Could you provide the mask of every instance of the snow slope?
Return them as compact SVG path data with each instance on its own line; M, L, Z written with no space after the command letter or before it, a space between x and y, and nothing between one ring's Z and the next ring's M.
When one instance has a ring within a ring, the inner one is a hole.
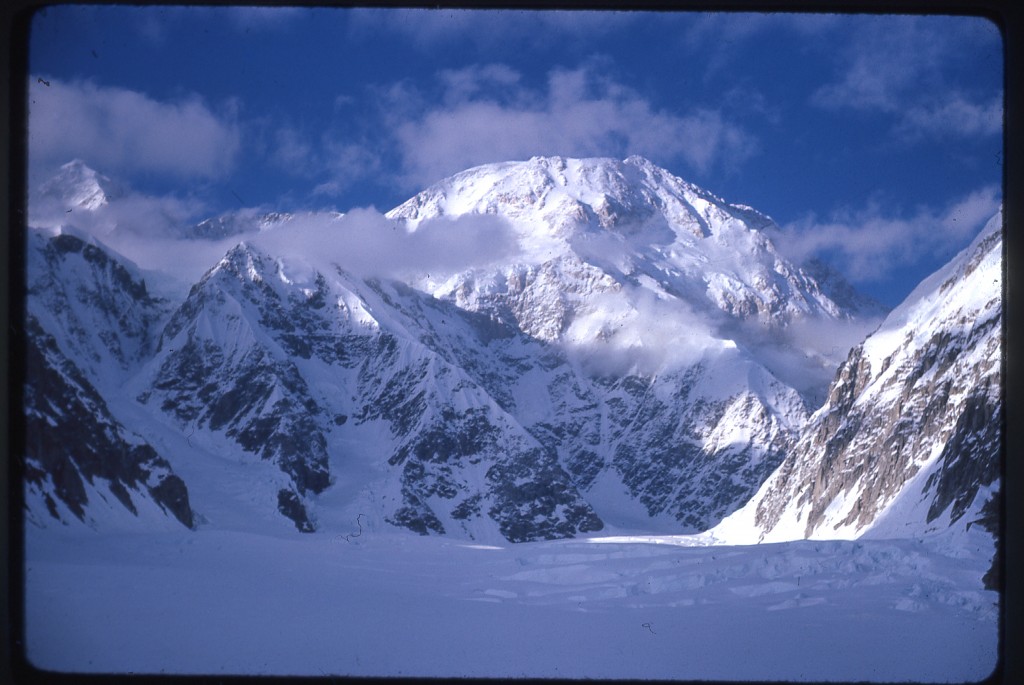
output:
M993 532L996 528L1002 436L1002 213L992 218L971 245L915 289L863 343L855 348L837 373L825 405L815 413L793 451L747 505L720 524L713 534L732 543L806 538L850 538L864 535L906 537L979 523Z

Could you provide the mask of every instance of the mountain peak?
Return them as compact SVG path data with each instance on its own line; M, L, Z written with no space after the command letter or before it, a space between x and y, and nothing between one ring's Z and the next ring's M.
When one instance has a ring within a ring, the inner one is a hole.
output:
M61 166L59 172L40 187L40 192L43 197L60 201L64 206L94 211L123 194L123 190L110 178L97 172L80 159L76 159Z
M463 171L435 184L389 212L388 218L402 220L412 228L428 218L469 214L496 214L529 227L534 236L539 232L563 240L588 232L612 229L621 234L653 220L667 226L685 242L710 236L718 227L743 225L758 229L772 224L771 219L745 206L733 205L639 156L624 159L600 158L534 157L528 160L487 164Z

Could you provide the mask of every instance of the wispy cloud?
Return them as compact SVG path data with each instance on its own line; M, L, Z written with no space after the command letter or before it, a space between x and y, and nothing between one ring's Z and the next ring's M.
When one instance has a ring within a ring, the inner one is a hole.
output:
M118 235L132 234L143 238L178 234L183 226L196 217L202 215L206 208L203 203L193 198L183 198L172 196L151 196L133 192L129 192L94 210L77 209L67 210L65 204L45 198L33 201L30 205L29 225L45 228L55 228L62 225L73 225L79 230L102 239L114 241Z
M836 52L838 64L836 77L816 90L811 97L811 103L821 108L833 110L847 109L888 114L895 120L893 132L904 139L946 135L991 135L1000 132L1002 121L1002 97L983 97L950 87L949 70L956 68L966 55L992 54L988 68L999 69L999 34L995 26L980 18L895 17L882 16L859 18L845 44Z
M703 65L703 76L706 83L720 78L729 68L748 58L750 54L744 49L744 44L754 39L768 35L774 36L776 40L788 40L794 38L804 45L816 37L827 35L845 20L837 15L813 14L705 12L664 16L660 21L671 21L679 24L679 40L685 49L701 56L697 63Z
M308 175L311 171L314 163L314 152L313 147L307 137L298 130L289 126L284 126L274 131L270 154L270 161L289 174L300 176Z
M521 73L503 64L481 64L460 69L442 70L438 75L438 80L442 84L444 101L449 106L457 106L468 101L481 98L498 99L514 99L523 97L528 93L521 85ZM518 104L525 105L525 101Z
M655 374L674 371L698 362L717 338L706 315L698 314L686 300L674 298L661 299L645 288L624 284L621 289L588 295L587 302L575 312L570 325L563 335L565 350L591 372L601 375L615 375L631 373Z
M593 156L625 156L636 153L664 163L680 160L698 172L723 163L738 165L757 151L757 142L749 133L730 121L718 109L696 108L681 112L658 109L636 91L587 67L570 70L560 69L550 71L545 89L531 89L521 84L517 72L500 64L444 72L438 77L444 92L441 104L416 111L390 114L406 185L414 189L456 172L483 163L526 158L536 155Z
M242 32L279 31L289 28L290 22L302 17L309 10L299 7L250 6L248 7L233 7L211 8L215 13L225 12L230 25Z
M941 210L922 208L909 217L886 214L876 203L858 211L842 210L823 222L813 215L790 224L772 236L781 250L798 262L813 256L827 255L840 264L844 274L854 282L871 282L888 278L897 268L916 264L926 258L940 257L952 250L963 246L997 210L1000 204L1000 193L998 187L990 186L980 189Z
M849 40L839 51L837 76L835 80L820 87L812 97L813 103L826 108L849 108L863 110L895 111L902 108L905 98L911 96L911 90L936 86L939 79L945 43L927 23L919 18L888 18L876 17L857 22Z
M523 48L542 47L556 39L564 49L576 41L589 46L596 38L629 28L643 13L635 12L577 11L551 10L532 11L524 10L484 10L359 8L351 11L349 18L349 38L357 40L371 39L383 33L402 35L412 45L425 52L436 50L440 46L449 47L454 40L478 50L489 51L497 44L519 46Z
M129 190L111 199L107 204L92 210L79 207L70 208L59 198L31 197L28 225L34 228L68 230L92 236L145 271L151 286L154 276L163 283L157 289L174 296L182 295L238 238L221 241L181 239L183 228L205 215L208 209L204 203L192 197L152 196Z
M324 142L323 151L325 158L323 165L328 179L316 185L313 190L313 195L336 195L346 190L354 183L366 178L380 174L382 166L381 157L366 144L341 138L329 138Z
M220 177L232 169L241 144L240 128L232 111L217 113L196 96L171 102L156 100L143 93L122 88L100 86L90 82L63 82L57 79L38 77L30 84L29 103L29 155L35 165L63 163L73 158L82 158L112 173L124 171L148 171L182 177Z
M1001 97L997 97L986 103L970 102L960 94L954 93L944 101L909 108L904 112L902 121L897 125L896 132L910 140L925 136L953 135L967 137L999 134L1003 126L1003 105Z

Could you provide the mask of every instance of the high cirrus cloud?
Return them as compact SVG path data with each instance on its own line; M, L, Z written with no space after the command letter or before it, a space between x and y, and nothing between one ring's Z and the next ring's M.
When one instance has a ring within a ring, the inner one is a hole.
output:
M914 215L907 217L887 215L876 204L857 211L844 210L835 213L830 219L822 221L810 216L786 226L773 237L783 252L797 261L829 253L842 264L844 274L854 282L869 282L884 279L901 266L914 265L925 257L938 257L963 246L996 212L1000 205L999 187L989 186L980 189L939 211L932 208L921 208Z
M588 68L550 71L545 89L532 89L522 84L517 72L499 64L439 74L439 81L445 89L441 103L413 113L407 107L392 123L407 186L420 187L467 168L484 163L528 158L538 154L579 157L644 155L662 163L679 160L700 172L719 164L737 165L756 152L757 144L753 137L714 109L695 107L682 112L659 109L634 90Z
M173 101L156 100L143 93L119 87L104 87L91 82L63 82L57 79L37 77L30 87L28 140L30 158L34 164L62 163L74 158L83 158L108 171L145 171L167 174L182 178L212 178L221 176L231 170L241 145L240 127L231 112L217 114L197 97Z
M432 52L455 41L468 43L478 50L489 50L495 41L513 44L525 51L553 43L590 45L594 38L616 32L640 19L639 13L594 11L528 10L507 11L488 9L481 10L398 8L353 8L349 14L350 20L348 38L352 40L372 40L383 30L402 35L407 42L423 52Z
M986 93L970 93L950 85L950 73L957 68L963 68L964 55L975 56L970 68L996 74L1002 69L999 32L995 25L982 18L879 16L858 18L849 39L836 50L837 72L834 79L822 85L811 96L812 105L831 110L847 109L885 114L895 119L894 133L905 140L953 134L959 136L981 136L997 134L1002 130L1002 94L994 98Z

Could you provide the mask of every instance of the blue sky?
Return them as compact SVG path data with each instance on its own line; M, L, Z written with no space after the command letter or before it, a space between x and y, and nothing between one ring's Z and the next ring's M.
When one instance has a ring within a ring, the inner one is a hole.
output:
M968 243L1001 202L1003 45L996 26L978 17L595 12L57 6L36 15L29 44L29 186L47 178L74 157L129 186L162 213L187 221L254 206L277 210L376 208L384 212L435 181L475 164L544 155L625 157L637 153L731 202L750 205L770 215L786 232L782 247L796 258L819 256L836 266L859 289L893 306L922 279Z

